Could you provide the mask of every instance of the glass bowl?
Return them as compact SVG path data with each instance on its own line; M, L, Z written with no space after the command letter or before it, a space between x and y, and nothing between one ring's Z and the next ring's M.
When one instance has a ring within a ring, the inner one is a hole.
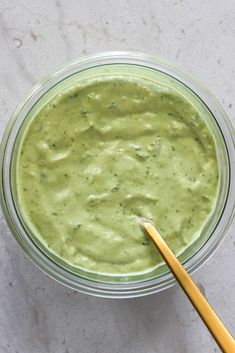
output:
M70 265L48 250L31 231L23 217L18 202L16 187L16 169L17 153L22 135L28 123L34 116L37 109L63 89L75 84L80 80L97 76L114 74L130 75L155 81L160 77L168 85L181 87L183 94L196 104L213 136L216 148L219 172L219 185L218 196L215 208L208 219L201 232L200 237L189 246L179 257L188 272L191 273L200 267L216 249L224 237L234 215L235 187L233 181L235 177L234 152L234 134L232 126L223 108L205 87L173 65L159 58L140 53L130 52L108 52L85 56L66 65L35 86L27 97L18 107L9 122L2 140L0 153L1 177L0 199L5 216L12 233L28 257L42 270L57 281L73 289L89 294L103 297L118 298L137 297L160 291L173 285L175 281L172 275L164 264L148 273L129 275L96 274Z

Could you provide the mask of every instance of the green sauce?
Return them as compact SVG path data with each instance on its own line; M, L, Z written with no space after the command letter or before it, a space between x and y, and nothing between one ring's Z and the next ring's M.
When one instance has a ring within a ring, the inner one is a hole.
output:
M23 137L19 152L17 172L17 190L22 213L29 226L37 236L52 252L71 264L96 272L123 274L132 273L143 273L158 265L162 260L153 245L143 232L138 222L138 217L143 217L153 221L175 254L179 254L196 239L214 207L217 195L218 177L217 161L214 142L210 132L196 108L177 90L160 84L155 85L147 81L122 76L87 80L72 88L63 91L44 105L36 114L29 125Z

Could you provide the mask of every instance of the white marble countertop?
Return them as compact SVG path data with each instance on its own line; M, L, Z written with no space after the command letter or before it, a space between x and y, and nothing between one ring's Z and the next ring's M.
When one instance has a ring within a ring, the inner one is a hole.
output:
M218 0L207 1L201 0L162 0L156 1L118 0L0 0L0 131L1 135L8 119L21 99L25 96L34 83L67 61L86 53L113 50L133 50L157 54L174 61L199 78L219 99L230 117L234 119L235 109L235 0L222 1ZM50 279L42 273L25 257L8 230L4 220L1 215L0 237L0 353L154 353L178 353L219 352L219 350L194 310L178 286L161 293L140 299L124 300L109 300L90 297L66 288ZM233 224L225 240L214 255L193 277L205 292L206 296L231 331L235 334L235 224Z

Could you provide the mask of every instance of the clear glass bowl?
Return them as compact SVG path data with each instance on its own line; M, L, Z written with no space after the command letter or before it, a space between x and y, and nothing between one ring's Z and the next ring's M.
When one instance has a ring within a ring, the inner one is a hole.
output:
M191 273L200 267L216 249L224 237L234 215L235 185L233 181L235 177L234 144L234 132L231 124L224 110L208 90L192 78L171 64L159 58L140 53L130 52L107 52L86 56L66 65L35 86L27 97L19 106L8 123L1 145L0 155L1 171L1 182L0 197L3 211L12 233L28 257L44 272L59 282L76 290L89 294L103 297L120 298L142 296L166 289L174 284L175 280L165 265L145 274L130 276L122 276L95 274L83 269L79 269L69 265L46 248L30 230L22 215L18 202L16 188L16 167L17 153L23 132L39 107L63 89L75 84L80 80L97 76L111 74L132 75L155 81L160 77L167 84L180 86L183 94L196 104L213 136L216 147L219 170L219 191L216 206L204 227L199 238L178 257L187 270Z

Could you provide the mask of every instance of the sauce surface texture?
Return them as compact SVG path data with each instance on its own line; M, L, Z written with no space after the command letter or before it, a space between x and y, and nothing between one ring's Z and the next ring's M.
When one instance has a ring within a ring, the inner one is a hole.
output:
M153 221L173 251L178 254L196 239L214 207L217 195L218 177L217 161L214 141L208 128L193 105L181 94L174 89L123 76L104 78L88 81L60 93L43 106L34 117L25 133L19 150L17 172L17 192L22 213L29 226L37 236L53 252L74 265L96 272L123 274L132 273L142 273L156 266L162 261L160 256L148 238L144 235L138 222L138 217L143 217Z

